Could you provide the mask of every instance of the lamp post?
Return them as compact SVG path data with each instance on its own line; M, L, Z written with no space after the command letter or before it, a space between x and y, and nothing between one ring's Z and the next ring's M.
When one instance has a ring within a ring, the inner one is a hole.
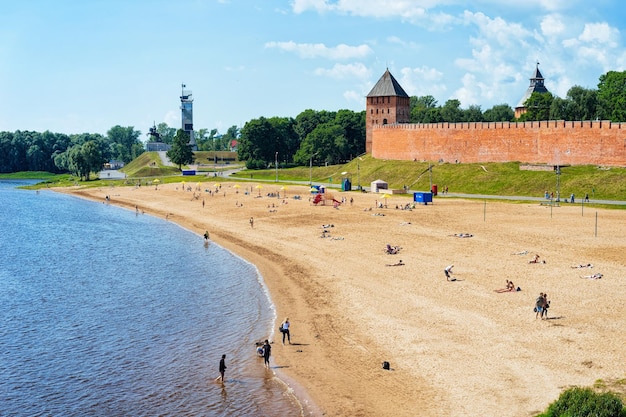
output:
M557 165L556 170L556 174L557 178L556 187L557 188L556 193L556 202L559 202L560 200L560 174L561 174L559 165Z
M429 169L428 167L429 173L429 182L431 194L433 192L432 179L432 167L430 161L429 164Z
M357 177L358 185L357 189L360 191L361 190L360 177L360 164L358 160L357 163Z
M318 152L316 152L312 154L310 158L310 184L308 185L312 186L312 163L313 157L317 155Z
M276 152L275 155L275 167L276 177L275 182L278 182L278 162L277 156L278 158L278 152Z

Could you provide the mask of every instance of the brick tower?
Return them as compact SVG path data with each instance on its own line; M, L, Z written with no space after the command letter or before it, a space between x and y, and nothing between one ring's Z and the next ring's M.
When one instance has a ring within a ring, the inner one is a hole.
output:
M402 123L410 123L410 98L390 72L388 68L366 97L366 152L371 154L372 148L372 137L371 130L374 125L378 125Z

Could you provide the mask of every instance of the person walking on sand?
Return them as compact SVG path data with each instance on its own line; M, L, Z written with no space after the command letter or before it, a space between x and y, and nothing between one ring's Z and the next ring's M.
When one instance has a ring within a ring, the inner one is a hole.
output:
M535 309L536 315L536 319L543 316L543 310L545 301L544 294L540 293L539 297L536 300Z
M268 340L266 339L263 346L263 351L264 363L267 368L269 368L269 361L271 354L271 347Z
M210 237L208 230L206 232L205 230L204 237L205 241L208 241Z
M218 378L222 383L223 384L225 380L224 378L225 376L225 371L227 368L225 364L225 360L226 356L227 355L223 354L220 360L219 365L219 371L220 375Z
M550 302L547 298L547 294L545 292L543 295L543 303L542 320L545 316L546 321L548 318L547 313L548 315L548 309L550 306Z
M285 337L287 337L289 345L290 343L291 345L290 334L290 330L289 332L290 325L289 318L285 318L284 322L282 324L282 343L284 346L285 342Z
M254 220L252 216L249 221L250 227L253 228L254 222Z

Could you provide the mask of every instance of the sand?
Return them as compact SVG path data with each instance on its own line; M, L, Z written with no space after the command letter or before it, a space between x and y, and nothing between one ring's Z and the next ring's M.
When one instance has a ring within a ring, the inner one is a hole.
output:
M72 188L63 191L104 202L106 194L112 203L175 222L201 236L208 229L212 241L242 256L259 267L275 304L279 320L290 317L293 345L283 346L277 338L273 351L275 363L288 380L297 382L315 404L307 414L333 416L530 416L542 411L569 386L592 386L597 380L610 381L626 377L626 262L626 212L570 204L552 208L533 203L518 204L436 197L434 204L419 205L412 210L397 210L395 205L411 203L410 197L395 195L384 200L380 194L332 191L336 199L347 198L348 204L316 206L309 201L309 187L289 186L286 200L266 196L271 192L285 193L275 184L239 183L223 182L218 193L211 195L204 190L215 190L214 183L203 183L197 199L179 184L91 189ZM546 292L551 302L548 320L537 319L533 309L538 293ZM508 278L522 291L503 293L493 291L504 287ZM383 251L386 244L401 246L400 254L390 256ZM456 281L446 281L443 269L451 263ZM537 252L546 263L527 263ZM580 277L601 272L604 278L595 280ZM571 266L592 263L593 269L578 269ZM372 209L377 201L387 203L388 208ZM472 233L470 238L453 237L454 233ZM390 362L391 370L383 370L382 361ZM388 267L401 259L405 265Z

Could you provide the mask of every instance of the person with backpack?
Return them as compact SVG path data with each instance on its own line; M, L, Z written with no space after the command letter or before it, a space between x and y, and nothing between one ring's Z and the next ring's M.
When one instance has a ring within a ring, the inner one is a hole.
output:
M536 313L536 318L542 317L543 315L544 306L545 302L544 294L540 293L539 297L536 300L536 302L534 310Z
M282 342L284 346L285 342L285 337L287 337L289 344L291 344L290 335L290 329L289 331L290 325L289 318L285 318L284 322L281 325L281 331L283 335L282 338Z

